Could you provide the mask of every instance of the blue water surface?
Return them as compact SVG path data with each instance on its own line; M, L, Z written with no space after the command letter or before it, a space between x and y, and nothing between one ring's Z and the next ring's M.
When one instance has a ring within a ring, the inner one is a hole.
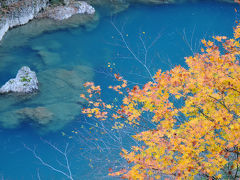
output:
M152 6L133 5L127 10L111 17L102 15L99 24L95 29L88 31L82 27L49 32L29 39L27 43L20 46L0 49L0 85L4 84L9 78L14 77L18 69L22 66L27 65L39 74L47 70L65 69L70 71L79 66L90 67L92 72L82 73L81 76L87 75L85 80L90 80L103 87L106 92L102 97L109 102L115 99L115 94L105 88L116 83L111 75L117 72L129 80L131 86L137 84L143 84L151 79L152 75L160 68L166 70L179 64L185 67L184 57L191 56L199 51L201 47L200 40L204 38L208 39L215 35L223 35L232 36L233 28L238 17L234 9L239 9L238 4L223 3L208 1L200 1L202 2ZM1 162L0 167L0 178L12 180L49 179L68 179L66 176L43 165L28 148L35 151L43 161L68 174L69 172L64 166L66 162L63 155L49 145L50 143L63 151L68 143L68 155L70 166L74 179L113 179L107 176L109 168L116 169L121 165L125 165L119 154L122 147L127 148L135 143L131 137L131 129L115 131L111 130L112 122L100 122L84 117L80 111L74 114L74 119L55 129L41 130L30 121L25 121L16 128L0 128L0 135L1 146L0 151ZM40 94L21 101L16 97L4 97L0 99L3 108L11 101L17 102L10 106L0 110L1 119L5 112L21 108L37 106L49 101ZM66 92L63 86L62 97L56 97L55 101L59 101L59 108L55 112L66 111L59 124L74 110L68 106L62 106L60 102L65 101L64 97L71 98L71 92L74 96L77 91ZM140 61L145 63L145 53L144 46L149 47L146 63L149 73L146 69L129 51L129 48ZM127 43L128 50L114 26L118 28ZM42 59L47 57L51 57L45 63ZM83 92L80 88L79 95ZM50 98L55 94L49 94ZM77 102L75 106L81 106Z

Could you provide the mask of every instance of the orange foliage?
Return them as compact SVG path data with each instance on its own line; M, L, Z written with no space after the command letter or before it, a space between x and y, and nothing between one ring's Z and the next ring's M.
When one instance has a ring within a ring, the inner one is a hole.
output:
M143 120L143 114L148 113L152 114L152 122L156 124L156 129L149 129L133 136L136 140L144 142L145 146L135 147L129 152L123 149L122 155L130 164L129 169L123 169L117 172L111 172L110 175L119 176L130 179L159 179L162 173L173 176L177 179L192 179L197 175L201 175L211 179L227 178L240 179L239 169L240 163L240 80L239 51L240 45L238 39L240 36L240 23L234 30L234 38L230 39L224 36L219 36L213 37L217 42L202 40L204 47L201 54L197 54L193 57L185 57L188 69L178 66L169 71L163 72L159 70L154 77L155 82L148 82L141 88L136 86L131 90L127 90L127 81L118 75L114 77L123 84L111 88L121 94L125 94L121 108L103 103L102 99L97 97L94 103L89 101L92 106L83 110L83 113L105 120L107 118L114 119L118 123L116 128L123 128L125 123L136 126L140 126ZM88 82L90 95L89 99L82 95L82 97L88 100L101 89ZM114 109L114 113L108 113L109 108Z

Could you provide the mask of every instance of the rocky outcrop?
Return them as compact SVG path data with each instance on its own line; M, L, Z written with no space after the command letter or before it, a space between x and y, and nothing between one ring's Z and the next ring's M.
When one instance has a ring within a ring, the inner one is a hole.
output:
M68 5L63 6L59 6L51 8L47 8L44 12L39 15L38 17L47 17L56 20L62 20L67 19L76 14L93 14L95 13L95 9L90 5L87 3L83 1L77 1L79 2L74 2L68 3Z
M48 0L21 0L17 1L13 1L13 3L9 3L7 0L8 4L7 5L10 10L5 13L1 19L0 24L0 40L2 39L4 35L8 30L9 29L16 26L25 24L31 20L43 9L47 6Z
M50 19L59 20L67 19L69 18L75 14L94 14L95 10L92 6L85 2L81 1L72 1L66 0L64 1L65 7L64 5L56 6L58 7L53 6L49 6L49 0L16 0L12 1L8 0L4 3L8 7L5 11L3 7L1 7L0 12L0 41L1 41L5 33L11 28L28 23L31 20L37 17L52 18Z
M15 79L11 79L3 85L0 89L0 94L8 93L12 92L17 93L31 93L38 89L38 81L35 72L31 71L29 67L23 66L18 72Z

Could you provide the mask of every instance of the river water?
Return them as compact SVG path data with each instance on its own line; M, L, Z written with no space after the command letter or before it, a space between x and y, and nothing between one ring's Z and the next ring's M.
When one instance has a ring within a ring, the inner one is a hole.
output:
M134 131L130 128L117 131L111 129L113 122L109 121L99 122L94 119L84 117L81 113L81 109L86 103L80 98L80 94L85 92L82 84L87 81L92 81L101 86L104 92L103 97L106 102L117 101L117 96L105 87L115 83L112 74L118 72L133 85L137 83L141 85L150 80L150 76L146 70L132 55L121 40L120 34L115 30L114 25L121 32L128 46L140 60L145 63L145 55L144 46L149 47L146 65L152 75L160 68L166 70L179 64L185 67L184 58L200 51L201 46L200 40L204 38L208 39L215 35L223 35L232 36L233 28L238 17L234 9L240 9L237 4L224 3L209 1L166 5L133 5L125 11L109 17L100 12L99 19L87 26L83 25L52 31L46 31L33 36L29 28L25 28L30 32L17 34L14 29L8 33L0 48L0 85L4 84L7 80L15 76L18 69L24 66L28 66L38 74L40 91L30 96L7 95L0 97L0 140L1 144L0 153L1 160L0 169L0 177L11 180L50 179L68 179L66 175L69 175L64 155L57 151L54 147L62 151L67 147L67 155L70 165L71 172L74 179L112 179L107 176L109 168L116 169L125 165L119 154L122 147L128 148L135 143L131 137ZM35 157L40 157L43 161L52 167L52 169L43 164ZM40 107L45 110L38 113L34 110ZM67 174L55 172L53 167Z

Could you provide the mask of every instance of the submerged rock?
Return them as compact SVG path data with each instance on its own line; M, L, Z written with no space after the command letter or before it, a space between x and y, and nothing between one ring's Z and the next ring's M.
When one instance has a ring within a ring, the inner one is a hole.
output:
M64 66L64 68L48 68L38 72L38 80L41 84L41 90L36 94L28 94L24 96L19 96L14 94L10 94L5 96L0 96L0 126L8 129L11 128L11 129L20 127L24 123L30 124L32 126L37 128L40 133L46 133L52 131L57 131L63 128L67 124L73 120L81 111L82 106L85 102L80 96L80 94L85 93L85 89L83 85L86 81L91 81L94 75L94 72L92 68L88 66L75 66L71 65L69 66Z
M20 116L21 118L26 119L26 118L31 120L40 125L47 125L51 121L53 117L53 113L48 110L47 108L43 107L37 107L35 108L24 108L17 111L17 112Z
M55 52L51 52L48 48L39 46L40 47L33 47L32 49L36 51L37 51L37 53L41 58L44 64L45 65L49 66L59 64L57 63L61 63L61 58L59 54Z
M95 9L90 5L87 3L83 1L81 1L77 2L68 3L68 5L64 6L59 6L52 8L48 8L42 13L37 17L47 17L56 20L62 20L67 19L76 14L89 14L91 15L95 13Z
M32 93L33 91L38 90L38 81L36 75L36 73L30 70L30 68L26 66L23 66L18 72L15 79L11 79L7 82L0 88L0 94L13 92L20 93Z
M32 99L32 103L35 104L39 104L43 102L44 102L45 105L50 104L59 104L59 101L67 103L70 103L77 104L81 99L79 94L84 93L85 89L83 85L86 81L90 81L93 77L94 73L92 68L85 66L75 66L75 67L66 69L60 68L54 69L50 69L40 72L38 76L39 80L40 83L41 81L41 91L36 98ZM74 114L73 110L70 112Z

